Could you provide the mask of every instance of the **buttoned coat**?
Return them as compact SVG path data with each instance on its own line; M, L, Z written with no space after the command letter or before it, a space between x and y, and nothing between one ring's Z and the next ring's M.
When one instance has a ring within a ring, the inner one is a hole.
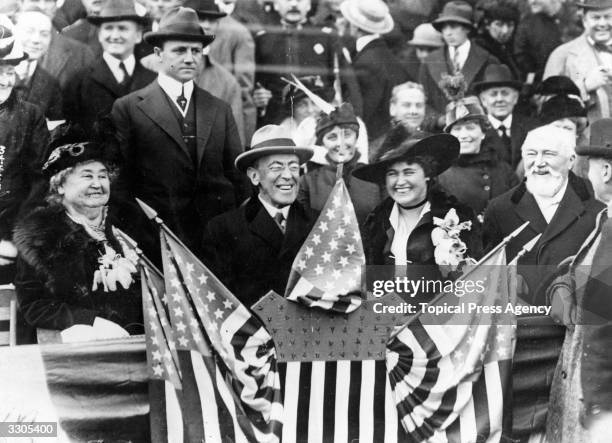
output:
M214 218L208 224L202 242L204 261L220 279L248 308L271 290L283 296L294 259L312 227L314 219L306 209L296 201L290 207L286 223L286 231L283 235L278 225L266 210L256 195L243 206Z
M403 68L382 38L377 38L369 43L353 57L353 67L355 71L363 99L363 112L362 116L371 140L375 139L389 129L389 103L392 90L396 85L413 80Z
M90 130L97 118L109 114L116 99L143 88L158 78L155 73L136 63L129 85L125 86L119 85L105 60L101 58L83 69L73 79L71 89L65 93L65 104L66 118L70 121L78 123L86 130Z
M214 216L233 208L245 198L244 177L234 168L234 160L243 150L230 106L195 85L190 105L195 107L197 150L197 158L195 163L183 138L179 121L172 109L173 104L155 80L149 85L117 100L112 108L112 116L116 126L125 163L116 184L116 189L123 202L132 197L138 197L156 210L170 228L196 253L198 249L206 222Z
M508 243L506 250L508 260L513 259L523 246L538 234L543 234L532 249L519 262L519 272L525 280L530 292L524 297L528 303L545 306L546 302L543 292L551 275L555 272L558 264L567 257L575 254L594 227L597 214L604 206L594 198L589 183L570 172L567 189L551 222L547 224L532 194L528 192L524 183L491 201L484 217L484 239L486 247L491 248L528 220L530 224L516 237ZM562 327L553 325L549 317L533 316L520 319L517 331L517 342L513 367L513 438L525 437L534 432L544 431L551 384L566 330Z
M41 61L41 66L50 74L58 80L60 87L64 92L69 90L71 86L71 80L83 67L88 65L94 61L94 56L92 51L85 45L77 41L72 40L60 34L53 31L50 45L48 50Z
M588 117L591 122L595 121L601 118L610 117L609 92L603 86L594 91L588 92L585 87L584 80L589 73L601 65L598 59L596 50L589 44L585 35L582 35L558 47L551 53L546 65L543 77L545 79L552 76L561 75L569 77L578 87L581 91L582 99L587 103Z
M432 52L421 65L419 75L419 81L425 89L426 95L428 102L435 111L440 114L444 114L448 100L438 85L441 79L443 74L452 74L451 63L449 59L449 51L447 45ZM474 82L483 80L485 68L490 64L498 64L499 60L472 41L470 47L469 53L464 65L461 70L464 76L468 91L470 90Z

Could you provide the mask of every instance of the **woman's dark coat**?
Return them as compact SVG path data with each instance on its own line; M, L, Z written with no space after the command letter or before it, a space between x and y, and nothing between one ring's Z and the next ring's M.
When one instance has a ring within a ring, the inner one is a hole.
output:
M406 259L411 263L407 265L406 274L409 279L418 280L422 278L434 280L442 279L441 273L435 261L434 248L431 237L431 233L434 228L433 217L444 218L451 208L455 208L460 222L472 221L472 229L462 231L460 238L468 246L464 257L480 258L482 247L480 235L480 225L471 209L459 203L455 197L449 195L434 187L429 192L430 211L421 218L411 233L407 243ZM389 219L394 203L391 198L386 198L368 217L365 223L363 239L367 265L386 265L384 269L380 267L370 269L368 280L376 273L375 279L392 279L395 275L395 262L390 249L394 238L394 231ZM434 294L421 294L424 298L411 298L406 301L419 302L428 302Z
M126 291L121 287L116 291L105 292L102 288L92 291L94 273L99 266L98 259L104 252L103 244L89 236L83 227L69 219L62 205L51 205L37 208L16 226L13 239L19 252L15 284L21 313L27 324L33 327L60 330L79 324L92 325L96 316L115 322L132 333L142 333L142 310L140 284L135 281ZM112 248L117 252L123 251L111 231L113 216L109 213L106 226L106 236Z

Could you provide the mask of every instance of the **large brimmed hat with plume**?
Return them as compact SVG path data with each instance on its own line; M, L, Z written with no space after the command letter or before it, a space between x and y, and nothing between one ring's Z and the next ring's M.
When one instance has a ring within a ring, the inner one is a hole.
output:
M448 133L454 125L460 122L468 120L477 120L484 125L488 125L488 119L478 97L474 96L465 97L467 86L465 79L462 73L458 73L453 75L444 75L439 83L439 87L441 88L449 102L446 107L446 125L443 130Z

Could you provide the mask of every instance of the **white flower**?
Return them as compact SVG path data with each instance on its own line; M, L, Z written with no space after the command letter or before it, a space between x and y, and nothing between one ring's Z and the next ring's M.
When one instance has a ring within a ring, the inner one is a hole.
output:
M446 232L441 227L437 227L432 230L431 236L432 240L434 246L438 246L442 240L449 238Z

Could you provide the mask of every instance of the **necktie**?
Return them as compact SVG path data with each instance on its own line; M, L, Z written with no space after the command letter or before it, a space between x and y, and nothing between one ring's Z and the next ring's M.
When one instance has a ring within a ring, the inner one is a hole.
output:
M181 87L181 93L178 97L176 101L177 101L177 103L183 112L185 109L187 104L187 100L184 94L184 84L182 84Z
M509 136L508 135L507 128L502 124L501 124L498 129L499 132L501 137L502 142L504 146L505 152L508 157L506 158L511 159L512 157L512 151L511 140Z
M122 87L123 86L127 85L130 79L130 76L123 62L119 62L119 67L123 74L123 78L122 79L119 83Z
M459 53L458 48L454 48L454 52L453 56L452 61L454 72L455 73L457 73L461 71L461 69L459 57Z
M275 214L274 219L277 224L284 235L286 228L286 220L282 212L281 213L280 211Z

